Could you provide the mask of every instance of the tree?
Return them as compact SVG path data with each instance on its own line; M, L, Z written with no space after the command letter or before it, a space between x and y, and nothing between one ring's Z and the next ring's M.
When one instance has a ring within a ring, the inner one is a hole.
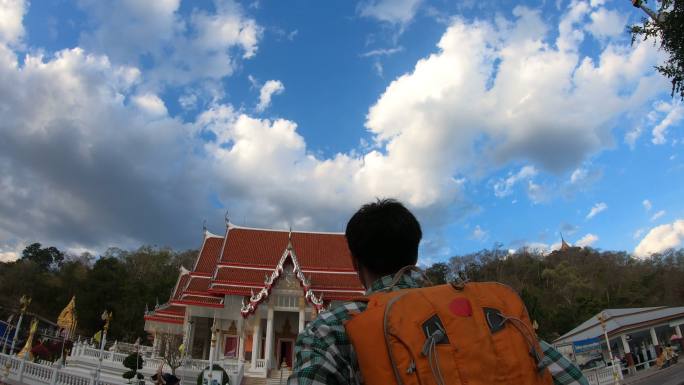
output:
M101 312L106 309L111 310L115 316L108 334L108 340L132 341L145 335L143 314L147 304L154 304L157 299L164 301L169 297L178 277L179 266L192 267L197 251L189 250L180 253L167 248L143 246L135 250L111 248L98 258L86 253L77 256L64 254L55 248L43 248L40 243L34 243L26 248L21 259L11 262L0 262L0 309L0 317L4 319L17 308L19 297L26 295L34 299L29 310L49 319L55 319L73 295L77 296L78 329L76 333L85 336L91 336L102 328Z
M136 352L129 355L125 358L122 365L130 370L126 372L122 375L122 377L129 380L136 376L137 372L137 378L140 380L144 379L144 375L142 373L138 373L138 370L142 369L144 364L144 360L142 356L137 352Z
M669 55L664 64L656 66L657 70L672 82L672 95L679 94L680 98L684 101L684 0L654 0L659 5L656 12L646 5L647 0L631 0L634 6L643 10L647 16L643 18L641 25L634 25L630 27L633 42L638 38L648 39L652 38L660 42L660 48Z
M126 313L136 311L129 308L127 302L130 300L124 290L129 283L124 262L114 258L100 258L89 272L79 291L76 295L79 299L76 303L79 325L91 335L100 330L103 325L101 314L106 309L113 312L113 319L108 334L108 339L126 340L123 336L130 332L129 327L122 319Z
M163 357L164 362L168 365L171 369L172 374L175 375L176 369L182 365L183 355L180 349L179 350L182 341L180 336L167 334L165 336L165 347Z
M449 266L445 263L439 262L441 263L436 263L431 266L425 270L425 274L430 281L435 285L447 283L449 274Z
M47 270L53 267L59 267L64 259L64 253L53 247L41 248L41 243L33 243L25 248L22 253L22 259L34 262L44 270Z

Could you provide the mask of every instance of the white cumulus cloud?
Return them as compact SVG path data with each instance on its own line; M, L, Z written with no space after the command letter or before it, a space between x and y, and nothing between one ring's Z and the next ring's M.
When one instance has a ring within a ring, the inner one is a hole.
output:
M400 24L407 23L411 21L415 15L422 0L369 0L359 4L359 12L361 16L374 18L381 21Z
M510 195L513 191L514 186L521 181L529 180L538 174L537 170L532 166L523 166L518 172L514 174L510 174L506 179L501 179L494 184L494 192L496 196L501 198Z
M78 3L87 14L94 28L81 33L81 45L88 50L107 55L111 60L119 64L137 65L146 56L153 58L156 65L148 71L147 80L156 84L184 85L198 80L209 79L218 79L232 74L239 57L250 58L255 55L263 29L253 18L247 17L241 7L232 0L215 0L213 12L194 10L188 18L179 14L180 0L131 1L119 0L104 2L97 0L83 0ZM236 49L243 53L237 55Z
M664 84L652 71L657 59L656 48L649 44L636 43L634 49L609 44L595 61L579 54L578 46L582 39L582 31L575 21L578 15L589 11L582 8L573 9L562 19L555 45L544 40L549 28L535 11L519 7L515 9L516 21L494 25L484 22L466 22L460 19L455 20L440 40L437 52L419 61L412 72L401 76L390 84L376 104L371 107L366 124L378 144L385 144L394 152L390 157L408 157L418 153L426 155L418 158L418 167L446 170L486 167L516 160L526 160L550 171L561 171L576 166L589 155L612 143L611 121L663 89Z
M607 204L603 202L599 202L601 203L596 203L590 210L586 217L586 219L590 219L602 212L608 208Z
M615 37L621 34L627 35L626 24L627 26L627 17L614 10L608 10L602 7L590 14L591 21L587 28L594 35L599 38Z
M672 102L674 103L661 102L656 104L655 111L666 114L661 120L652 130L652 143L659 145L667 143L666 135L669 128L677 123L684 118L684 108L680 103Z
M22 22L23 16L26 11L27 5L26 1L22 0L0 0L0 43L11 44L18 43L23 36L24 30Z
M577 241L575 243L576 246L583 247L587 247L591 246L600 239L599 238L598 236L594 234L588 233L581 238Z
M167 115L167 109L163 101L160 97L154 94L148 93L143 94L132 96L132 100L135 105L143 111L154 116L163 116Z
M272 96L280 94L284 92L285 88L282 82L278 80L267 80L261 88L259 96L259 101L256 107L256 112L262 112L270 106L271 102Z
M673 248L681 247L684 240L684 219L679 219L670 224L665 224L652 228L640 242L634 250L634 254L639 257L647 257L653 254L660 253Z

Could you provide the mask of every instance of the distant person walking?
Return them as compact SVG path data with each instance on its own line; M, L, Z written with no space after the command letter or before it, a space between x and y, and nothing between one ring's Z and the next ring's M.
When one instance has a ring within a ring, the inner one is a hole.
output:
M522 301L509 287L492 283L470 283L424 287L427 283L416 267L419 243L422 236L421 226L412 213L396 200L386 199L364 205L350 219L346 228L346 237L359 278L365 287L367 296L323 312L299 334L295 347L296 359L288 385L462 384L478 385L491 384L553 384L562 385L589 384L579 369L549 345L537 339Z

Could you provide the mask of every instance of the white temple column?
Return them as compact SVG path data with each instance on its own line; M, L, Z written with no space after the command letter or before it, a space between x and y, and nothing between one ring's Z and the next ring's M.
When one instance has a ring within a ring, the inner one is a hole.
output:
M680 326L682 325L676 325L675 328L675 332L678 337L682 338L682 333L681 328Z
M273 308L269 303L268 311L266 332L265 351L265 358L267 363L267 367L270 368L272 359L274 339L274 329L273 325L274 317L274 312Z
M648 355L645 342L642 342L642 350L641 352L644 359L644 368L647 369L650 367Z
M183 336L182 343L184 347L183 358L190 357L191 352L190 347L191 345L190 340L191 326L192 324L190 312L187 307L184 318L183 331Z
M245 358L245 347L246 333L244 324L243 323L242 328L239 337L238 358L239 363L240 362L244 362Z
M215 360L219 360L223 358L223 354L225 349L224 343L225 345L225 336L223 331L219 330L217 333L217 338L215 356Z
M659 345L658 340L656 333L655 328L650 328L650 334L652 341L653 346L657 346Z
M254 317L253 322L254 322L252 338L252 350L251 365L253 369L256 369L256 362L259 356L259 348L261 337L261 320L257 310L252 317Z
M216 356L217 338L218 338L217 333L218 326L215 317L211 327L210 334L210 346L209 355L210 367L211 369L211 364L216 360Z
M186 347L185 345L186 353L186 357L188 358L192 358L195 332L195 322L192 317L189 317L188 322L188 329L187 334L188 332Z
M153 335L154 336L153 345L153 356L158 357L159 357L159 353L160 337L159 333L155 331Z
M630 347L628 342L627 337L625 334L623 334L619 337L621 337L621 341L623 346L624 353L631 353Z
M303 330L305 326L305 309L300 307L299 312L299 324L298 331L300 334Z

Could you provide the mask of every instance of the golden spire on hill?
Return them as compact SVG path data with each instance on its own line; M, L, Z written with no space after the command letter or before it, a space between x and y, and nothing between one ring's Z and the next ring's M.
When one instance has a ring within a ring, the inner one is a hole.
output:
M564 239L561 232L561 238L562 242L561 244L560 251L566 251L570 249L571 247Z

